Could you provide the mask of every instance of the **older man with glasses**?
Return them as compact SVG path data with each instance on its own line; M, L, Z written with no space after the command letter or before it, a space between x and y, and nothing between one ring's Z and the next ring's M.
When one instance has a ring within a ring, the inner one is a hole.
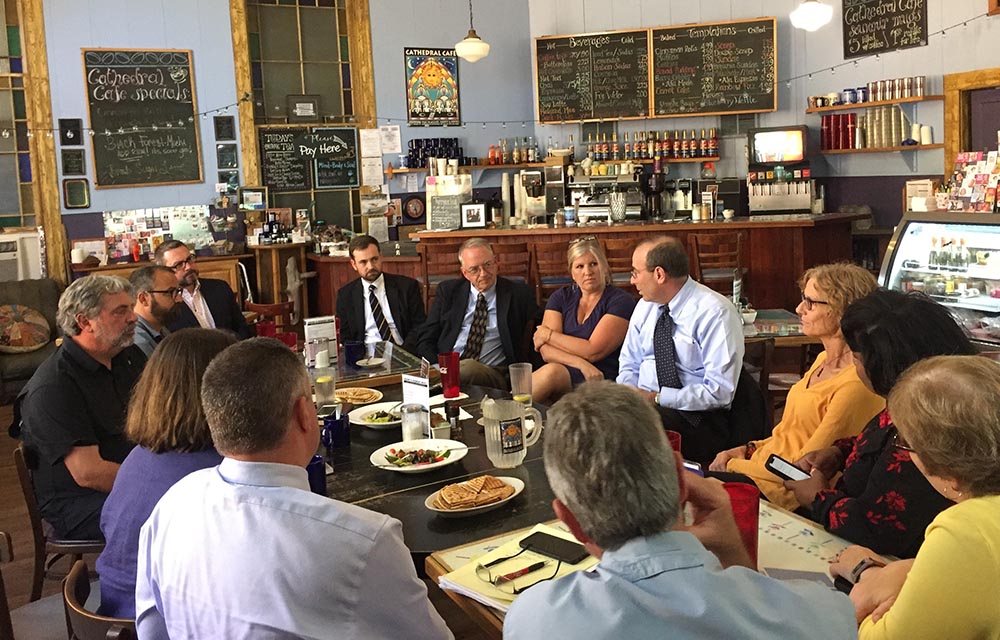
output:
M168 324L168 329L172 331L189 327L215 328L233 331L240 340L251 336L251 331L244 318L233 291L225 281L207 278L199 278L199 272L196 266L196 256L185 243L177 240L171 240L161 243L155 252L154 259L157 265L165 267L173 272L177 284L181 287L181 299L185 303L178 306L179 312L176 320Z
M134 312L138 318L135 331L135 344L149 358L156 347L169 331L166 327L177 318L180 310L177 304L181 299L181 288L177 283L173 271L165 267L157 266L145 266L134 271L129 277L135 296Z
M461 245L458 256L464 278L445 281L438 285L435 299L426 322L419 330L416 352L434 363L439 353L455 351L460 353L460 380L462 384L477 384L505 389L508 384L507 364L528 360L530 334L528 330L537 310L534 294L529 285L498 276L497 260L488 241L482 238L471 238Z

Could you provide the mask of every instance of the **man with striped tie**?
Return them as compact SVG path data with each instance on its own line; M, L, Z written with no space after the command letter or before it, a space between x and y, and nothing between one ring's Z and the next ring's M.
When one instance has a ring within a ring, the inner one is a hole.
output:
M360 277L347 284L337 292L336 314L340 320L340 333L342 341L368 342L391 341L399 345L406 345L413 336L413 330L424 322L426 316L418 282L410 277L382 272L380 246L376 239L368 235L358 235L353 238L349 245L350 263Z
M435 363L439 353L454 351L460 352L460 382L505 389L509 387L507 364L528 360L531 333L529 324L533 323L537 307L533 291L527 284L498 276L498 263L489 242L483 238L471 238L460 246L458 257L464 279L453 279L440 283L427 320L419 332L417 354Z

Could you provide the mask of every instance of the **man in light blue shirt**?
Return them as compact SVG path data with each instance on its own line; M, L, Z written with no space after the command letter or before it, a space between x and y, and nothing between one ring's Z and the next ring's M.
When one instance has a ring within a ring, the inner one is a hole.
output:
M429 602L425 586L417 577L398 520L311 493L305 468L319 445L319 430L307 372L297 355L275 339L255 338L230 347L212 361L203 378L202 402L216 449L225 457L220 466L195 472L174 485L159 502L140 532L136 594L136 623L139 637L146 639L189 638L449 638L453 637Z
M681 432L685 458L707 463L730 442L734 442L729 409L733 403L743 368L744 343L741 318L734 305L726 298L689 277L688 256L676 238L660 237L639 244L633 253L631 281L642 297L633 313L621 352L617 382L635 387L660 408L666 427ZM656 349L657 327L667 321L664 331L674 368L672 381L662 380L664 352Z
M504 638L510 640L569 638L668 638L676 640L711 638L771 638L814 640L857 638L852 601L838 592L811 581L779 581L755 572L734 521L727 493L719 483L684 472L681 457L670 449L654 408L640 400L635 390L606 381L588 382L559 401L548 411L544 447L545 468L553 492L555 513L600 562L592 572L576 572L552 582L539 582L517 596L504 621ZM693 523L685 526L682 512L686 501L692 511ZM616 424L628 424L628 429L607 428Z

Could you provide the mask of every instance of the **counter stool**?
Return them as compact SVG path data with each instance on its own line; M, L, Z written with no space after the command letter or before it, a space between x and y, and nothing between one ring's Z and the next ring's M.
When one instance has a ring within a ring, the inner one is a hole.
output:
M421 278L425 308L429 311L439 283L452 278L462 277L458 255L458 251L462 243L434 243L426 244L422 242L416 244L421 263Z
M532 244L532 265L537 284L536 289L536 300L539 307L543 308L548 299L553 292L572 283L572 279L568 272L566 259L568 248L568 241L553 241L551 242L536 242Z
M738 275L740 280L745 280L748 272L744 247L745 239L743 232L717 233L689 234L687 238L689 254L692 265L691 278L723 294L732 295L734 283Z

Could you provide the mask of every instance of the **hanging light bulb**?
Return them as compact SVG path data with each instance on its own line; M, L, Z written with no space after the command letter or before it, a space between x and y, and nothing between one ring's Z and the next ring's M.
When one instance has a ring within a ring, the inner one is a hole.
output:
M833 11L832 7L817 0L805 0L794 10L790 13L789 17L791 22L794 27L811 32L815 31L829 23L832 17Z
M473 19L472 0L469 0L470 26L469 32L464 39L455 45L456 52L459 57L471 63L473 63L487 56L490 49L490 45L482 40L475 31L473 24Z

